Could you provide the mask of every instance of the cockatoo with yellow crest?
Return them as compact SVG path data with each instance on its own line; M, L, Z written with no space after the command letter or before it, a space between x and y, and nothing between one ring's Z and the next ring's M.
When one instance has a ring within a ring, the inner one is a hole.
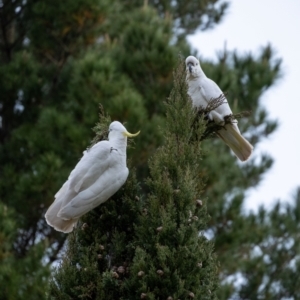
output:
M54 203L50 206L45 215L47 223L55 229L66 233L71 232L80 217L104 202L116 193L123 185L126 181L129 173L126 163L126 159L127 137L134 137L140 133L133 134L129 133L123 125L119 121L115 121L110 124L109 129L108 141L100 141L88 150L84 151L83 156L74 169L70 174L68 179L56 194Z

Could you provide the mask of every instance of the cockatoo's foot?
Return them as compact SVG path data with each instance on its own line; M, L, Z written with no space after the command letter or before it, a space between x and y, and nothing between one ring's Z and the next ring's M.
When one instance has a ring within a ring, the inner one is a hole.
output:
M223 116L215 111L211 111L209 114L210 119L213 120L214 120L215 123L221 126L224 126L225 125L225 121Z
M210 114L208 113L207 112L204 116L204 120L212 121L211 117L210 119Z

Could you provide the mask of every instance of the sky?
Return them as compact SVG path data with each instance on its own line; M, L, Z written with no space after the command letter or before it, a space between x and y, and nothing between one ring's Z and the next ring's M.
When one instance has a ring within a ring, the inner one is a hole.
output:
M203 32L198 32L189 38L193 47L199 51L202 58L216 59L218 51L223 50L226 42L226 49L231 51L235 49L240 53L250 53L257 54L262 47L270 43L276 51L277 56L283 59L282 67L283 77L262 96L261 103L269 111L269 117L279 121L279 127L271 137L263 141L254 148L254 153L267 152L275 159L272 167L265 175L259 185L248 190L245 205L245 210L257 210L258 206L262 204L267 208L271 208L276 200L287 201L292 201L296 189L300 184L300 91L296 91L300 84L300 0L294 0L277 1L271 0L229 0L230 6L222 22L213 29Z

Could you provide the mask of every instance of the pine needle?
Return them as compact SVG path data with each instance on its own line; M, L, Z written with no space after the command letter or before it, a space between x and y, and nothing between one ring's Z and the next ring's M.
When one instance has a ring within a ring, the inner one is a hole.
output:
M109 139L108 138L108 131L109 125L111 122L111 117L105 114L103 106L100 103L99 105L99 122L95 124L97 125L92 129L96 134L96 135L91 142L91 144L88 148L88 149L94 146L94 145L100 141Z

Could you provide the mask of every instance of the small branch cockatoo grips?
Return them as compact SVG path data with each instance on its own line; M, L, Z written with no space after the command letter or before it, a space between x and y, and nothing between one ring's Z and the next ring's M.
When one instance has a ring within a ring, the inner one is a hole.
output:
M117 192L126 181L129 173L126 163L126 157L127 137L132 137L136 136L140 133L130 134L120 122L115 121L110 124L109 129L108 141L100 141L88 150L84 151L83 156L74 169L70 174L68 179L56 194L54 203L50 206L45 215L47 223L58 231L67 233L72 231L77 222L80 217L104 202Z
M193 56L187 57L185 62L186 66L188 89L188 93L191 98L194 107L199 108L206 108L211 100L220 97L223 93L217 84L206 76L201 68L199 61ZM233 114L226 99L225 102L213 110L208 115L209 119L220 125L224 125L224 127L216 133L231 149L241 161L246 161L250 156L253 150L253 146L242 136L236 123L225 124L224 118L229 115Z

